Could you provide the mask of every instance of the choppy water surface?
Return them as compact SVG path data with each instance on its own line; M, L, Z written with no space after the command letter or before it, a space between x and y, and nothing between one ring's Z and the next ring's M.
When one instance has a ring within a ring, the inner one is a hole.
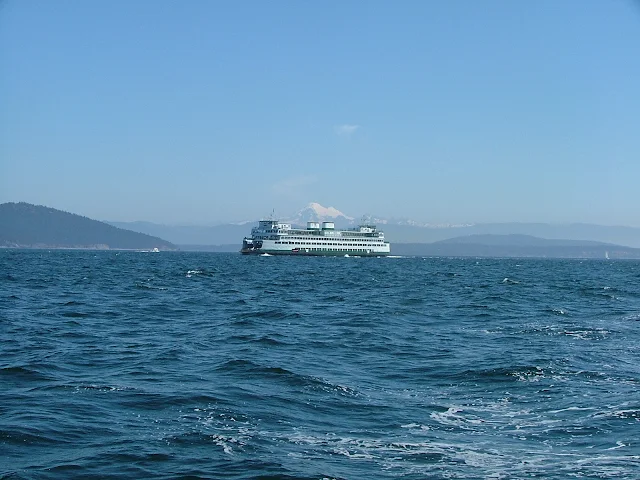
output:
M39 251L0 251L0 477L13 478L392 478L640 478L640 263L616 261L383 258L246 257L228 254Z

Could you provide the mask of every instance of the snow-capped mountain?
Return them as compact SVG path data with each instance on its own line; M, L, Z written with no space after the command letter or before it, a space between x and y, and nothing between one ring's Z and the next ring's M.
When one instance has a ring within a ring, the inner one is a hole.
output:
M312 202L292 216L286 219L286 221L295 225L303 226L310 221L316 222L331 221L335 222L337 226L341 227L358 225L361 222L372 223L376 225L392 225L439 228L444 226L418 222L407 218L384 218L367 215L360 217L352 217L333 207L325 207L316 202ZM451 227L454 225L446 225L446 227Z
M444 224L434 224L421 222L406 218L386 218L368 215L357 217L352 217L333 207L325 207L316 202L312 202L295 214L281 220L299 226L306 226L307 222L311 221L315 222L332 221L339 227L357 226L362 222L374 224L380 226L386 225L428 228L444 228L467 227L472 225Z
M289 219L290 222L297 225L304 225L310 221L318 222L327 221L332 221L338 224L351 224L354 222L354 218L345 214L333 207L325 207L316 202L312 202L296 213L293 217Z

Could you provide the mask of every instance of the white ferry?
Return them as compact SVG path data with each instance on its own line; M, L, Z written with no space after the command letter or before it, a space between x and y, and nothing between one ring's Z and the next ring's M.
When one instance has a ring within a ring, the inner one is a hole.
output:
M343 230L337 230L333 222L307 222L307 228L296 228L287 223L282 223L276 220L261 220L257 227L252 228L250 237L244 237L241 254L249 254L331 256L385 256L390 254L390 244L384 238L384 233L377 230L375 225L363 224L356 228Z

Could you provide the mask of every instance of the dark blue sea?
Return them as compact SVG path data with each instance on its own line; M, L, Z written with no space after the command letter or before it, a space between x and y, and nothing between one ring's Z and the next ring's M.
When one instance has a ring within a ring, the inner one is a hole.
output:
M21 479L120 478L304 479L579 478L640 479L640 262L518 259L247 257L236 254L0 250L0 478Z

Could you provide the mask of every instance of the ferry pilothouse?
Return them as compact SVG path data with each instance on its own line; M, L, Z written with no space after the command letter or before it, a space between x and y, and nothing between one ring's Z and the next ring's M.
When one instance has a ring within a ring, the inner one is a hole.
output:
M326 256L385 256L390 254L390 245L384 238L384 233L377 230L375 225L364 223L356 228L342 230L335 228L334 222L307 222L307 228L296 228L287 223L282 223L276 220L261 220L257 227L252 228L250 237L244 237L241 254L297 255Z

